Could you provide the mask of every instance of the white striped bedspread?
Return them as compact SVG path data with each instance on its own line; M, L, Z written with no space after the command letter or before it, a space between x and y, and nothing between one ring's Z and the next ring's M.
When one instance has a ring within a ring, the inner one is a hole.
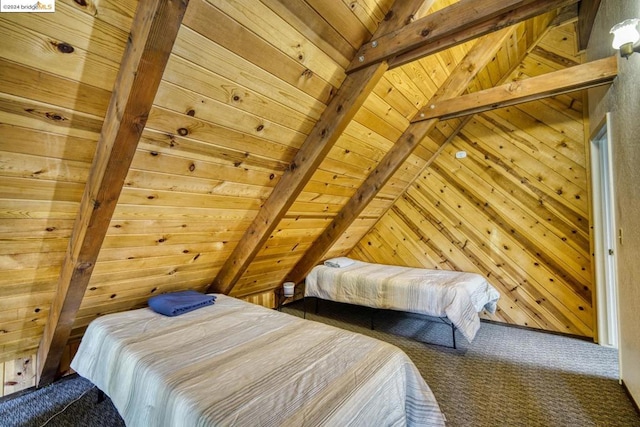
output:
M320 265L314 267L305 280L305 295L333 301L347 303L381 309L388 309L423 314L436 317L447 317L461 332L468 341L472 341L480 327L479 312L484 309L495 314L500 293L479 274L444 270L436 270L376 264L354 260L353 264L339 268Z
M445 421L433 394L408 356L395 346L372 338L282 313L218 294L214 305L175 317L165 317L147 308L105 316L92 321L70 366L108 395L128 426L349 426L381 426L424 425L443 426Z

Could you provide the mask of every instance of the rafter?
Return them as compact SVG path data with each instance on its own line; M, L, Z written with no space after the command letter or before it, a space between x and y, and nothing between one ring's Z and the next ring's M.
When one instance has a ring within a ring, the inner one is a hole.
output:
M51 383L56 377L60 361L111 219L127 173L135 152L186 9L188 1L149 0L139 3L132 25L129 41L123 57L104 122L91 169L62 266L55 295L37 355L37 387Z
M578 10L579 4L572 4L562 8L554 19L550 24L548 28L553 28L565 25L571 22L578 22Z
M579 2L575 0L485 0L481 2L474 0L462 0L457 3L409 24L395 31L376 37L361 47L347 70L351 72L378 62L387 60L391 68L405 64L456 45L553 10Z
M429 120L437 118L443 120L474 114L489 110L518 104L543 98L611 83L617 74L617 57L614 56L602 59L552 72L523 80L511 82L507 84L430 104L422 109L413 121Z
M378 63L347 76L335 97L331 100L320 118L285 172L258 213L209 287L208 291L228 294L248 267L316 170L360 107L388 68L386 63ZM422 0L398 1L381 25L375 34L383 34L405 25L422 4Z
M423 139L437 124L438 119L412 122L394 145L330 224L300 259L287 276L287 280L300 282L365 208L410 155ZM511 29L504 29L488 35L478 41L471 49L432 98L430 103L457 96L464 92L477 73L494 57L497 51L510 33Z
M586 49L591 33L592 28L601 0L581 0L578 11L578 23L577 27L578 39L578 50L582 50Z

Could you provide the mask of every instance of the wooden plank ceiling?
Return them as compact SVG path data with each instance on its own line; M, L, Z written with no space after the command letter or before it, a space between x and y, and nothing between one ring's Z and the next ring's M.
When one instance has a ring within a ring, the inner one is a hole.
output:
M487 1L482 4L517 5L519 12L496 13L491 24L477 23L463 30L490 35L441 49L448 33L434 43L437 52L407 63L400 60L380 77L322 159L276 213L267 201L285 194L293 160L314 134L327 106L340 95L349 68L391 9L392 0L325 1L321 0L190 0L71 330L71 339L79 338L90 321L103 314L142 307L150 295L187 288L206 290L217 276L229 294L272 306L274 289L290 276L299 282L309 266L328 256L345 255L382 263L476 271L488 277L504 296L494 320L590 337L594 335L588 176L581 91L431 124L422 139L392 167L378 189L361 185L387 163L384 159L411 128L411 120L434 98L470 93L581 64L576 37L577 1L545 2L560 8L503 29L539 1ZM32 353L39 346L57 288L67 250L137 6L134 0L59 1L54 14L1 14L0 19L0 261L0 361ZM239 260L234 253L257 217L273 223L265 236L249 246L250 256L230 275L223 270ZM424 2L405 26L438 12L445 17L453 4L460 8L474 0ZM338 215L349 218L321 250L311 248ZM349 202L365 191L370 202L352 209ZM454 156L459 150L468 153L462 160Z

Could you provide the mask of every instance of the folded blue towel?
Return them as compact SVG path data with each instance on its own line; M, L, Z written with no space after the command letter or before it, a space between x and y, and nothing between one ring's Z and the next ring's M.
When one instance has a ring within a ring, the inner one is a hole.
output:
M151 309L161 314L168 316L175 316L195 310L199 308L214 304L216 297L212 295L206 295L196 291L188 290L158 295L148 299L148 304Z

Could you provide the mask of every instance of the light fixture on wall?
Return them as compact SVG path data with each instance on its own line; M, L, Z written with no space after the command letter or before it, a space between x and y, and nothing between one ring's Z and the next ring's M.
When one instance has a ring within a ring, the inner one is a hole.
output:
M611 28L610 33L615 35L612 43L613 49L619 49L621 57L628 58L634 52L640 52L640 46L634 46L637 41L640 40L640 34L638 30L638 25L640 19L632 18L621 22L615 25Z

